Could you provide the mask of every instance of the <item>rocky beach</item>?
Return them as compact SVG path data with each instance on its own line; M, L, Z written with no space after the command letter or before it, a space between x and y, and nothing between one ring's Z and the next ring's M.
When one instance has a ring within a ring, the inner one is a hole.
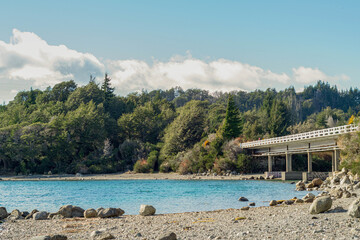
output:
M58 212L54 213L39 212L23 213L15 210L5 214L2 208L0 214L4 218L0 232L0 239L91 239L242 239L360 239L360 204L357 197L360 193L358 177L345 170L335 173L324 181L316 179L308 183L298 182L294 187L304 192L304 199L272 200L269 207L244 207L240 209L229 209L205 212L192 212L169 214L156 214L156 209L151 206L139 206L140 215L124 215L123 210L118 208L98 209L89 209L85 210L71 205L61 207ZM324 191L317 196L308 191L316 189ZM250 198L249 205L253 205ZM246 197L240 199L246 201Z

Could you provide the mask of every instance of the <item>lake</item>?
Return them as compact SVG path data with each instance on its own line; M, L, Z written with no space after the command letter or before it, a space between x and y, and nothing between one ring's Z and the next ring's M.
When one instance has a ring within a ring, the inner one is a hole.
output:
M0 206L6 207L9 212L16 208L22 211L29 211L35 209L53 212L57 211L62 205L70 204L79 206L85 209L89 208L108 207L118 207L124 209L126 214L138 214L140 204L148 204L152 205L157 209L157 213L172 213L196 211L205 211L232 208L240 208L248 205L248 202L239 202L238 199L241 196L248 198L250 202L255 202L257 206L268 206L270 200L289 199L295 197L303 197L307 192L299 192L295 191L295 185L274 181L264 181L248 180L250 181L218 180L101 180L97 181L0 181Z

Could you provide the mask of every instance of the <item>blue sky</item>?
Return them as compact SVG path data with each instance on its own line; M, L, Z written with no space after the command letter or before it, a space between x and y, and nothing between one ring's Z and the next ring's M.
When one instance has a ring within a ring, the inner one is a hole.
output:
M259 88L275 87L279 90L292 85L299 89L306 85L312 84L320 78L342 88L359 87L360 82L360 1L264 1L257 0L249 1L162 1L67 1L19 1L14 0L0 2L0 101L8 101L19 91L32 87L42 89L64 80L73 79L80 84L87 83L89 74L97 75L99 81L106 70L112 76L114 85L122 95L145 88L150 90L160 88L164 89L179 85L185 88L196 87L212 90L231 90L236 89L253 90ZM27 53L27 48L36 51ZM58 47L63 45L67 48Z

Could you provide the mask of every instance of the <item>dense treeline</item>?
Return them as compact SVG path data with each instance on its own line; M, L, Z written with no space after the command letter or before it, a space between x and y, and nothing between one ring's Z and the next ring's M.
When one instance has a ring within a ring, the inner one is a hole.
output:
M235 91L228 93L217 92L212 94L205 90L191 89L185 91L179 87L164 91L160 90L130 94L126 97L116 96L109 77L107 75L99 86L92 77L87 85L79 87L74 81L63 82L43 91L32 89L18 93L12 102L6 105L0 106L0 168L3 173L17 173L28 174L49 172L56 173L100 173L124 171L133 169L139 172L166 171L177 171L181 173L193 172L234 170L244 172L255 171L257 167L249 164L249 157L242 153L238 146L239 142L300 132L346 124L349 118L360 111L360 91L356 89L341 91L327 83L319 81L316 85L307 87L299 94L291 87L279 92L274 89L269 89L265 91L257 90L253 92Z

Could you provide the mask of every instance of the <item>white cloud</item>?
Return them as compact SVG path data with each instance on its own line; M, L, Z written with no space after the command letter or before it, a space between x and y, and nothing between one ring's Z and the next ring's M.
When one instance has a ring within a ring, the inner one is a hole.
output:
M180 86L185 89L192 88L199 88L214 91L222 90L224 91L244 89L245 90L253 90L260 87L270 87L275 83L288 83L290 79L285 73L277 74L259 67L253 66L239 62L222 59L215 60L208 63L199 59L195 59L190 56L183 58L178 57L170 59L168 62L161 62L155 61L151 66L144 61L134 60L129 60L109 61L107 65L111 73L113 85L119 89L124 93L146 89L150 90L155 89L167 89L176 86Z
M292 69L293 76L282 73L275 73L270 70L240 62L223 59L218 59L210 61L206 61L194 58L187 51L186 56L176 55L168 61L160 61L154 60L152 64L139 60L107 60L101 61L89 53L82 53L62 45L50 45L34 33L21 31L14 29L9 43L0 40L0 81L1 85L0 92L1 100L10 100L20 90L25 90L32 86L36 88L44 88L62 81L73 79L79 83L87 83L90 74L101 79L106 70L112 78L112 84L116 87L117 93L124 95L134 91L160 89L168 89L172 87L179 86L184 89L195 88L206 89L211 91L252 90L259 88L264 89L269 87L274 88L283 88L296 83L301 88L300 84L308 84L320 80L329 81L346 80L350 78L346 75L328 76L317 68L301 67Z
M103 72L104 66L96 57L88 53L81 53L70 49L63 45L55 46L49 44L34 33L24 32L14 29L9 44L0 40L0 78L4 78L17 80L32 81L34 86L41 87L52 85L61 81L72 79L88 79L90 74L98 74Z
M349 80L350 78L346 75L344 74L336 76L329 76L324 73L317 68L312 68L300 66L300 67L292 69L293 73L293 77L295 81L299 83L308 84L316 82L319 80L331 82L333 82L341 80Z

